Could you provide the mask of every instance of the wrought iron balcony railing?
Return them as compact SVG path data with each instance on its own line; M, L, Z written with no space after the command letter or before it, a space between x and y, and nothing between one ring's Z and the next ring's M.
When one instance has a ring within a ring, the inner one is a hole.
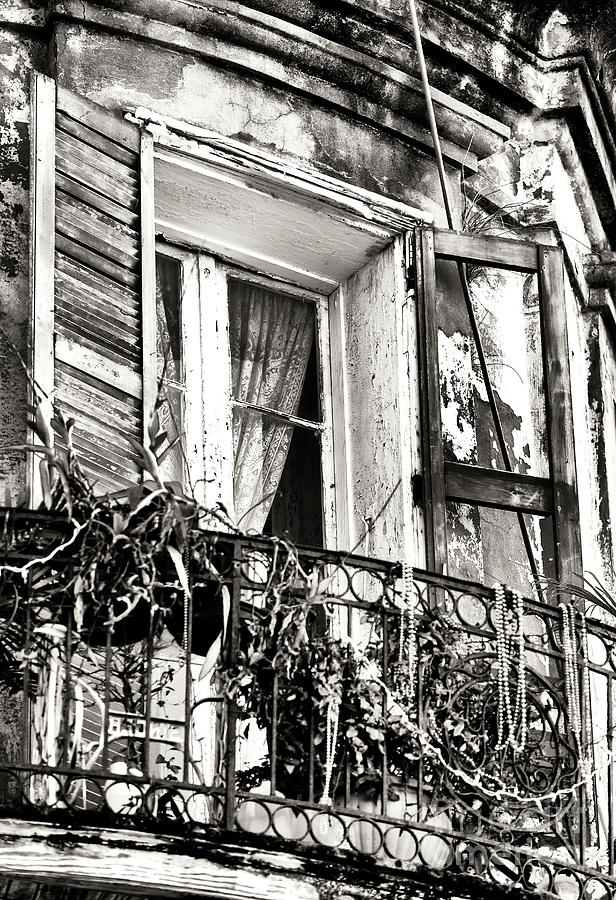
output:
M154 585L108 602L66 575L77 551L69 527L34 515L13 517L4 531L0 589L2 645L0 667L3 696L21 704L20 753L4 748L0 768L0 802L4 815L81 816L103 824L119 818L126 824L199 833L221 828L242 830L271 841L295 841L370 855L382 865L469 873L504 886L517 885L542 895L597 898L616 897L614 850L614 682L616 678L616 630L564 605L558 606L389 563L322 550L297 550L281 540L205 532L179 565L176 553L161 554Z

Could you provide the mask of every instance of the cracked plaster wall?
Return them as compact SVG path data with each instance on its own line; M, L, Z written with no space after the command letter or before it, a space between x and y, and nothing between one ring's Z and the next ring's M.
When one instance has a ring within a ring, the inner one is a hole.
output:
M60 82L105 106L120 111L129 106L144 106L154 110L312 164L335 176L432 212L443 222L435 165L427 155L340 110L325 107L294 92L281 90L243 73L238 73L184 53L90 30L84 26L61 25L56 39L57 75Z
M592 191L568 134L555 128L533 130L524 122L517 139L508 142L503 151L480 165L480 174L470 181L466 192L490 195L495 205L513 213L523 226L531 228L535 238L546 243L560 242L564 249L568 276L565 280L568 315L569 360L571 379L584 568L611 584L614 576L614 543L611 526L616 512L616 477L613 472L616 455L616 412L612 401L616 362L609 332L600 314L591 308L588 287L582 276L583 257L592 250L608 244L594 205Z

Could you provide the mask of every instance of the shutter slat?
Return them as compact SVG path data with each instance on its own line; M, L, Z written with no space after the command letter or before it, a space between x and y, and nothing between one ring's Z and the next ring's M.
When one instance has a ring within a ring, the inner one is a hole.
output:
M139 260L136 252L128 253L112 242L113 233L109 231L108 240L101 238L100 229L89 228L87 224L58 205L56 209L56 229L68 237L75 240L95 253L109 261L117 263L130 271L138 270Z
M57 269L56 273L57 281L57 298L69 307L73 306L82 308L85 300L92 315L102 319L109 318L113 322L121 323L125 329L135 336L135 340L138 341L140 330L140 318L125 307L110 301L106 303L94 295L90 295L73 280Z
M135 475L130 466L119 468L108 460L104 454L93 455L89 446L76 437L73 441L75 447L79 454L82 461L82 467L91 481L95 483L96 487L101 488L106 491L113 491L126 486L130 486L135 480Z
M102 423L109 420L113 426L121 430L125 429L138 437L140 426L140 403L130 395L81 372L58 360L56 368L56 384L62 387L66 394L71 394L72 403L88 408L89 412L94 418L99 418Z
M56 229L56 247L62 252L98 272L102 273L119 282L133 288L137 287L139 280L138 275L133 272L92 250L75 240L69 235L62 233L62 225L60 222Z
M57 170L70 177L103 196L111 199L132 211L137 211L137 191L128 191L116 182L113 177L99 171L88 165L87 160L79 157L73 157L57 150L56 155Z
M116 310L123 315L140 318L140 306L138 293L109 279L104 275L84 268L61 253L56 253L56 270L63 284L69 285L72 292L75 296L80 298L82 302L87 303L89 298L100 304L113 306L114 314Z
M138 182L134 174L129 167L119 162L68 134L57 130L56 137L56 153L62 157L73 160L77 159L81 160L90 167L94 168L99 173L108 177L130 194L137 196L138 188Z
M56 305L56 332L69 339L82 338L83 346L90 347L97 352L103 352L109 359L128 363L138 371L140 360L140 355L133 342L123 337L121 332L103 327L98 327L91 319L67 315L64 309Z
M78 440L99 448L105 446L109 447L108 452L117 464L129 470L130 465L127 461L129 457L122 447L124 434L120 428L109 428L106 421L102 422L100 418L90 415L81 407L77 405L72 406L67 403L66 410L67 414L75 419L77 424ZM136 456L133 452L132 461L137 462Z
M138 427L131 423L113 422L109 423L109 417L101 410L97 410L96 416L90 408L84 409L83 403L75 402L75 404L66 403L62 408L66 410L66 416L72 416L78 423L78 431L80 435L94 435L97 443L106 441L114 445L113 452L118 454L122 458L126 458L127 454L123 448L123 439L127 433L138 438Z
M91 129L82 123L71 118L59 111L56 120L59 128L77 138L83 142L105 153L110 157L134 169L137 164L137 153L127 149L116 142Z
M130 458L119 449L117 444L110 441L113 436L113 432L101 433L101 429L94 428L92 421L89 417L83 416L78 436L75 441L76 445L85 449L89 464L96 463L107 477L111 473L104 473L104 464L113 469L114 474L120 473L128 479L138 463L135 455Z
M131 208L125 207L87 187L80 182L56 171L56 185L66 193L83 201L125 224L133 228L137 228L139 220L137 213Z
M141 398L142 390L140 372L134 367L127 366L120 354L109 352L101 352L102 348L82 337L75 338L72 334L62 334L63 328L59 325L56 336L56 359L61 361L85 373L90 373L95 377L102 381L128 393L137 398Z
M117 443L117 439L121 432L108 431L95 420L88 416L84 410L74 407L67 411L78 423L77 434L74 438L75 444L88 448L88 462L91 455L100 458L107 457L114 467L114 471L120 471L127 475L138 463L135 453L130 458Z
M72 298L70 293L60 287L58 291L56 308L65 320L73 320L85 327L90 323L94 329L94 333L108 331L115 326L120 325L117 315L109 307L102 309L92 304L89 311L85 311L82 304ZM132 348L139 339L139 328L137 324L132 322L127 318L121 321L121 331L128 339Z
M71 217L76 221L92 230L94 234L106 241L112 236L114 246L116 246L130 257L136 258L140 251L138 232L88 204L59 190L56 195L56 209Z

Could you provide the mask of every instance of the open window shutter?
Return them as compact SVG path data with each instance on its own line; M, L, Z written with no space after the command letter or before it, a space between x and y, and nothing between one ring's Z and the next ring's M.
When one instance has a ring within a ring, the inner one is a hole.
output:
M75 418L74 442L85 470L99 490L113 490L136 481L140 472L138 457L126 436L142 440L156 389L153 188L153 152L151 136L107 110L55 84L45 76L36 76L33 95L34 113L33 227L34 375L45 391L55 388L54 400L65 416Z
M389 559L410 559L412 552L410 490L410 434L411 430L407 310L403 241L402 234L340 286L330 300L330 324L333 416L337 425L334 436L338 521L348 528L348 534L339 533L339 544L355 545L374 521L368 536L359 542L356 552ZM341 435L341 422L347 422L347 434ZM344 348L342 359L337 358L340 346Z
M428 566L442 572L448 561L445 505L448 501L551 517L554 535L556 577L565 581L575 580L582 570L567 336L562 252L557 248L483 236L461 234L449 231L417 228L415 238L422 408L422 451L425 469L425 507ZM542 361L549 477L539 477L446 460L444 456L441 414L441 393L437 312L436 259L537 274L540 330L543 353Z

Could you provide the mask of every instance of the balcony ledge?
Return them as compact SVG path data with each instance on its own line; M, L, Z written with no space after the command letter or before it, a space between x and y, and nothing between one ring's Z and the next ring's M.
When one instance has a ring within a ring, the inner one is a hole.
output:
M248 897L258 900L318 900L319 894L313 885L274 872L258 871L248 865L240 865L236 854L228 851L226 864L206 858L207 847L149 833L114 829L78 828L12 819L0 819L0 877L26 879L46 884L65 885L127 893L174 897L190 895L223 900L244 900ZM301 869L301 863L281 852L278 869ZM219 844L218 857L226 856Z
M515 885L494 884L464 872L387 869L361 854L296 844L282 851L273 839L220 831L211 835L189 838L117 828L101 828L0 817L0 887L4 891L8 881L20 881L20 900L36 900L40 884L84 891L117 893L127 900L132 896L201 897L210 900L355 900L435 900L440 897L461 900L494 900L547 896Z

